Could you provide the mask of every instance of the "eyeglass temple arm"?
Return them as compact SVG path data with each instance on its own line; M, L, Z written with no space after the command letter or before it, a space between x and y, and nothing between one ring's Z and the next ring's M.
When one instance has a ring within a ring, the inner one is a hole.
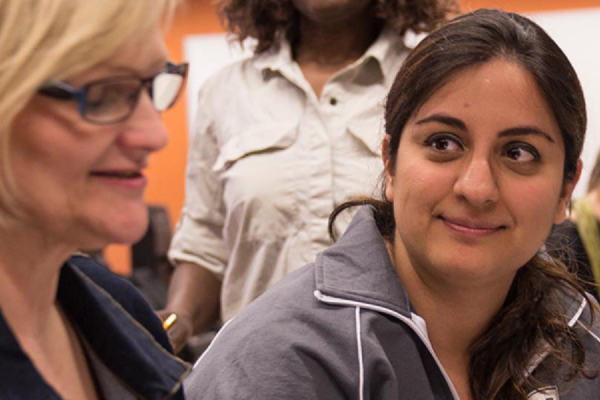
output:
M57 99L62 100L70 100L79 96L81 93L69 85L59 81L49 81L37 91L39 92L37 93Z

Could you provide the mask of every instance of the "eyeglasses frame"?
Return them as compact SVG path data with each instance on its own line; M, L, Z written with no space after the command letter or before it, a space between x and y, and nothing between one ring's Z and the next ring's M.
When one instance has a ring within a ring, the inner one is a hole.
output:
M185 62L177 64L168 61L166 65L162 70L151 76L145 78L141 78L134 76L117 76L104 78L92 81L85 84L79 89L67 83L57 80L48 80L42 87L38 89L38 94L60 100L77 102L80 115L84 120L93 124L102 125L106 125L115 124L127 120L134 112L138 104L140 96L143 90L146 89L151 99L153 98L153 88L152 83L156 77L166 72L182 76L182 82L180 87L172 102L163 111L168 109L173 106L178 99L184 87L187 76L189 64ZM86 116L87 106L87 95L90 87L100 84L116 82L123 80L131 80L136 78L140 83L139 90L137 94L135 102L128 113L122 117L108 121L103 121L91 120Z

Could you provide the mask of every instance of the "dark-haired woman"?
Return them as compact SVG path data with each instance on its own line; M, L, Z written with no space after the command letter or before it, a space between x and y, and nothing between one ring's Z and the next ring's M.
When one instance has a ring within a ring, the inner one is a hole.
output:
M452 399L473 400L550 399L572 400L597 399L600 392L600 330L596 305L563 265L538 254L553 224L563 220L570 196L581 170L580 154L586 127L584 96L575 72L562 52L540 27L524 17L497 10L481 10L458 18L426 37L406 59L389 94L386 107L386 134L383 143L385 181L382 200L364 200L340 206L332 216L353 205L363 205L340 240L309 265L297 271L252 304L225 327L195 367L187 384L193 399Z
M250 37L257 40L255 56L223 69L205 84L200 92L198 122L189 153L185 205L168 255L176 267L163 317L174 313L179 317L169 332L176 349L181 348L191 333L208 330L219 314L223 322L230 319L274 283L311 260L331 243L327 233L327 221L330 210L358 193L371 194L381 170L380 150L383 101L408 50L402 39L408 29L417 32L433 29L455 7L454 0L413 1L399 0L337 0L331 1L287 0L251 1L225 0L220 2L221 13L229 31L240 40Z

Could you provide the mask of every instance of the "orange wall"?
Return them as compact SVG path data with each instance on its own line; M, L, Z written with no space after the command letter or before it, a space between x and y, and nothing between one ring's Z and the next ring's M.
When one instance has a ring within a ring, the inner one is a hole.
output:
M185 99L185 93L178 105L164 115L164 120L171 135L169 145L152 159L148 173L150 183L147 192L147 198L150 203L164 204L168 209L173 227L177 221L184 198L184 177L187 148L187 133ZM170 50L172 59L176 61L182 61L183 39L186 35L219 32L223 31L215 12L214 2L210 0L187 0L187 2L177 15L167 36L167 44ZM480 8L501 8L509 11L526 12L580 8L600 7L600 0L459 0L463 12ZM106 252L106 257L113 268L118 272L126 274L130 271L130 264L128 246L110 246ZM206 54L206 59L210 61L210 55Z
M600 0L459 0L463 12L481 8L499 8L504 10L524 13L525 12L545 11L554 10L582 8L589 8L600 7Z
M150 165L147 174L149 181L146 196L149 203L165 205L168 209L173 227L177 221L184 197L184 176L187 151L187 135L185 93L181 94L180 100L176 106L164 114L163 118L170 134L170 141L166 148L151 158ZM212 1L202 0L187 0L177 14L167 35L166 39L172 61L178 62L183 60L183 40L186 35L219 32L223 31L216 15L215 8ZM121 274L129 274L131 267L129 246L112 245L108 247L104 253L112 269Z

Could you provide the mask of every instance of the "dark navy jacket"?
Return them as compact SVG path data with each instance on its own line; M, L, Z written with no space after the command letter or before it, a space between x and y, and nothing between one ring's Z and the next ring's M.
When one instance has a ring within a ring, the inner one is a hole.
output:
M139 399L167 399L180 400L184 398L181 382L189 370L188 365L171 354L172 349L160 321L135 287L89 258L82 256L74 256L62 267L57 296L61 305L82 336L107 368ZM56 400L61 398L44 380L19 345L0 312L0 400L28 399Z

